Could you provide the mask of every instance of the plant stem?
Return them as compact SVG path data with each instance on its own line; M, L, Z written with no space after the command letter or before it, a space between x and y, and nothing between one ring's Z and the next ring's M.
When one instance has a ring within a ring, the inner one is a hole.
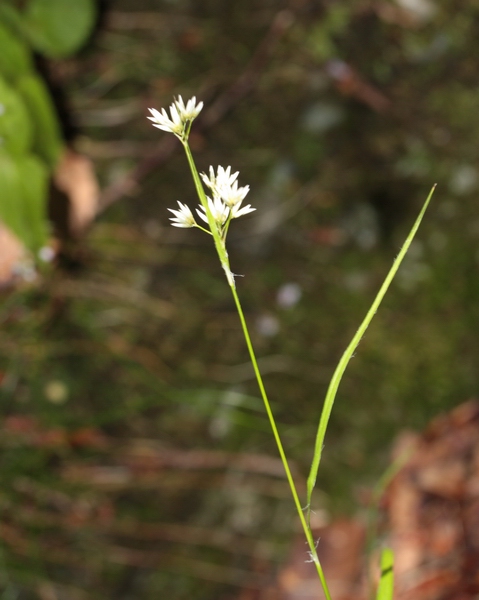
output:
M220 261L222 267L225 273L228 283L232 287L234 287L234 277L230 270L228 254L226 248L225 241L222 239L216 223L209 207L203 187L187 140L182 141L190 168L198 196L207 216L208 222L210 229Z
M313 538L311 529L304 515L296 488L277 427L267 395L259 368L240 301L235 286L230 286L234 299L242 327L244 336L257 381L267 414L279 452L295 504L308 544L312 562L315 564L324 593L327 600L331 600L331 598L324 574L317 553L316 545Z
M315 564L326 599L331 600L331 598L327 584L317 553L316 545L314 541L311 529L304 515L299 498L284 450L259 369L242 308L236 289L233 275L230 270L229 259L226 248L225 241L221 236L210 209L205 194L188 142L182 141L187 157L197 193L201 203L205 210L220 262L223 268L234 299L242 327L244 336L263 401L284 468L294 501L309 548L311 560Z

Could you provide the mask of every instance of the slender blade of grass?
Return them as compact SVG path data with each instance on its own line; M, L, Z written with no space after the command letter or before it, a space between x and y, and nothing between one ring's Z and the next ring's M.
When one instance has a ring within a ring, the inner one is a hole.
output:
M340 382L347 366L356 348L373 318L392 281L414 238L435 190L436 183L432 188L404 244L394 262L366 316L341 358L331 379L324 403L317 432L312 463L307 482L307 521L310 522L311 500L321 459L325 435L334 402Z
M394 555L392 549L386 548L382 551L380 564L381 570L380 579L375 600L393 600L394 582L394 574L393 570L394 562Z

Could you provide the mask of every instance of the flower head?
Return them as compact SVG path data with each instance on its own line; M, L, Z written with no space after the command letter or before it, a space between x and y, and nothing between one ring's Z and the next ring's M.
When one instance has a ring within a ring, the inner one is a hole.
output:
M212 165L209 168L209 177L204 173L200 174L205 184L214 192L215 192L218 187L231 186L236 180L240 172L231 173L231 168L229 165L225 170L222 166L218 166L216 176Z
M208 206L210 211L217 226L221 228L226 221L229 215L229 209L223 202L219 196L214 196L213 200L209 197L207 197ZM209 223L205 208L200 204L200 208L196 210L201 219L207 223Z
M175 104L171 104L170 108L171 120L168 116L164 108L160 112L152 107L148 109L153 116L146 117L153 122L153 126L165 131L173 133L179 137L182 135L184 128L184 124L182 121Z
M218 195L222 198L223 202L231 208L235 207L236 205L240 205L243 200L249 191L249 186L246 186L238 188L237 180L231 186L224 185L217 187L217 191Z
M172 221L171 225L176 227L187 228L195 227L197 225L194 217L189 207L186 205L178 201L178 204L181 210L167 209L175 215L175 216L169 219Z
M180 94L175 102L178 111L181 117L185 121L193 121L199 114L203 107L203 101L196 105L196 97L194 96L187 102L186 107Z
M231 208L238 204L239 206L249 191L249 186L238 187L237 178L240 172L231 173L231 168L229 165L226 169L218 165L216 176L213 169L210 165L209 172L209 177L202 172L201 176L205 184L212 190L213 194L219 196L227 206Z
M182 140L186 137L185 134L189 130L188 126L197 116L203 107L203 102L196 104L196 97L192 98L185 104L181 96L170 105L170 118L164 108L159 111L153 108L148 109L152 116L146 117L153 122L153 126L165 131L173 133Z

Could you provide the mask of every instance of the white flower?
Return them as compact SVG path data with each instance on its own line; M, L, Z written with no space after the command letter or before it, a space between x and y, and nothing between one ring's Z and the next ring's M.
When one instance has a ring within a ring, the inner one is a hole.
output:
M193 121L199 114L203 107L203 101L196 105L196 98L195 96L189 99L185 107L181 94L175 102L176 106L181 117L183 121Z
M153 126L165 131L173 133L179 137L182 136L184 129L184 124L177 109L175 104L170 105L171 120L168 116L165 109L161 109L161 113L157 110L153 108L148 109L153 116L147 118L153 122Z
M205 184L212 190L213 194L219 196L227 206L231 207L240 204L249 191L249 186L238 187L237 178L240 172L231 173L231 168L229 165L225 170L222 166L218 166L216 176L213 167L209 166L209 177L203 172L201 176Z
M210 177L208 178L206 174L202 173L201 176L205 184L214 192L215 192L218 187L231 186L236 180L240 172L238 172L231 174L231 168L229 165L225 170L222 166L218 166L217 171L217 175L215 175L214 170L210 165L209 170Z
M231 186L224 185L218 186L216 190L218 194L222 199L225 204L232 208L237 205L240 205L242 201L245 197L249 191L249 186L246 186L238 188L237 180Z
M203 101L196 105L196 97L191 98L185 105L181 95L169 107L171 119L164 108L159 111L153 108L148 109L152 115L148 119L152 121L154 126L160 129L174 134L181 139L183 138L187 124L193 121L203 108Z
M229 208L224 204L219 196L214 196L213 200L209 197L207 197L208 206L215 222L220 227L224 224L228 217L229 213ZM196 209L198 214L202 220L208 223L208 220L205 209L201 204L199 209Z
M175 215L174 217L170 218L172 226L184 228L188 228L196 226L196 222L194 217L189 207L186 205L178 201L178 204L181 210L167 209Z
M239 203L237 204L231 208L231 218L237 218L244 215L252 212L256 210L256 208L252 208L250 204L240 209L241 203Z

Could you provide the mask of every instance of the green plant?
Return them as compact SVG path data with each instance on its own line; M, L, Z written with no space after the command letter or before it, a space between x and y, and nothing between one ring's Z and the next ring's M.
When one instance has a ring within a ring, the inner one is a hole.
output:
M79 0L72 3L67 0L30 0L17 9L17 2L2 2L0 7L0 219L35 255L48 239L47 208L48 182L60 158L64 144L55 106L47 87L37 70L33 58L33 51L51 58L61 58L72 54L83 44L90 33L95 19L95 5L93 0Z
M413 240L433 194L435 185L431 190L422 209L369 310L338 364L330 383L322 411L315 443L312 463L307 482L306 508L303 510L260 372L240 300L236 290L235 277L231 270L226 245L226 239L231 221L256 210L249 205L242 207L242 203L249 191L249 186L238 187L238 172L232 173L230 167L219 166L216 171L211 166L208 174L198 172L188 142L192 123L203 107L203 102L197 104L195 96L185 104L181 96L170 105L170 117L165 110L149 109L152 116L148 117L155 127L174 134L183 145L200 202L196 212L206 226L199 224L188 206L179 202L179 210L169 209L174 215L171 219L173 226L184 228L197 228L212 236L220 262L231 290L241 324L245 340L265 408L286 474L297 511L308 544L310 559L315 565L326 599L332 600L317 551L317 547L310 524L311 500L318 473L326 431L338 388L348 363L377 310ZM393 552L389 549L384 549L381 559L381 577L377 592L377 600L390 600L393 593ZM201 180L208 189L212 197L207 196Z

